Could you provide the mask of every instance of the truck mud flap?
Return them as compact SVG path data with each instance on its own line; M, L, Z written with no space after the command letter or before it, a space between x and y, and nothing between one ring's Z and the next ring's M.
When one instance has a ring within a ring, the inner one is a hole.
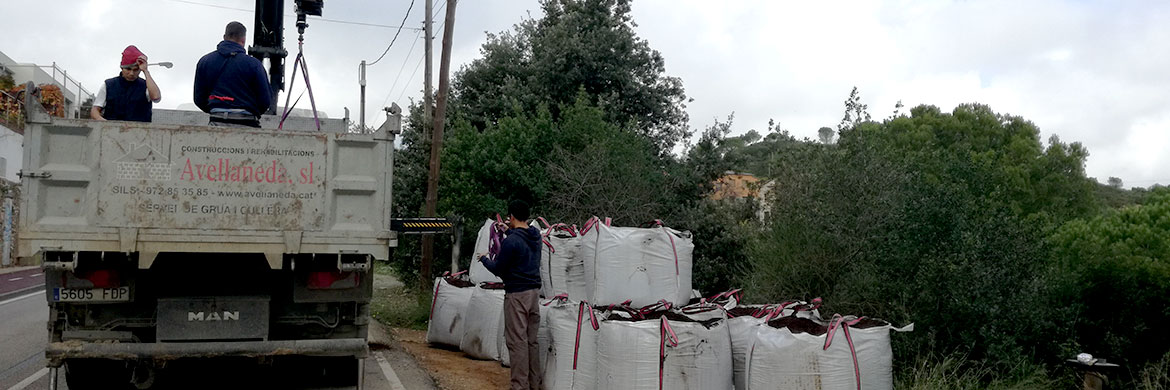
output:
M228 357L301 356L351 356L365 359L369 351L366 339L353 338L348 339L297 340L275 341L155 343L94 343L75 340L49 343L45 353L50 365L54 367L60 366L64 359L83 358L95 358L125 360L145 359L162 360L173 360L189 358Z

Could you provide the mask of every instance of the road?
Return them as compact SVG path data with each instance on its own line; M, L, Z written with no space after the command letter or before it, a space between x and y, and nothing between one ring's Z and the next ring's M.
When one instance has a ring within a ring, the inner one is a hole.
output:
M0 269L0 389L18 390L29 389L47 389L49 385L49 370L45 368L43 349L47 341L46 326L48 311L44 293L44 280L38 268L15 271ZM256 388L270 387L274 383L286 383L293 373L237 361L229 363L208 362L168 368L165 379L161 377L155 388L173 389L178 388L213 388L238 387L236 382L228 382L234 377L245 377L258 384ZM375 390L434 389L434 385L429 378L401 348L393 345L389 348L374 351L363 367L366 389ZM64 379L64 370L58 370L59 389L68 389ZM302 389L323 389L319 387L298 387Z

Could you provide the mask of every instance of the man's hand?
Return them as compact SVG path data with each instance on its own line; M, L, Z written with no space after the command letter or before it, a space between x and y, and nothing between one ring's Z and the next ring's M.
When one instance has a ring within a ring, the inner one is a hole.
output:
M143 56L139 56L136 61L136 66L137 64L138 69L149 75L147 58L144 54Z

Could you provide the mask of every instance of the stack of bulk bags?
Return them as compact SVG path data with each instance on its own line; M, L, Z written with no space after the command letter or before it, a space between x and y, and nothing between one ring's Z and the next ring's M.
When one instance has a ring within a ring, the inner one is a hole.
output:
M599 325L597 314L591 306L584 302L571 301L567 296L561 295L548 302L547 316L541 318L546 323L549 337L548 351L543 367L545 374L543 382L546 390L587 390L596 388L597 374L597 342Z
M635 320L615 312L602 321L597 350L598 372L598 390L606 390L713 389L721 390L733 388L730 338L725 321L720 319L696 321L675 312L659 311L647 315L641 320Z
M747 388L754 390L764 389L823 390L888 390L893 388L892 365L892 350L890 344L890 331L910 331L913 325L898 329L883 321L865 318L843 317L836 315L827 323L796 316L783 317L768 322L758 327L754 342L747 357Z
M502 335L503 317L502 319L505 292L502 284L494 284L488 283L474 289L469 301L464 324L465 332L459 345L462 351L474 358L490 360L501 360L498 338Z
M588 285L586 283L584 262L579 254L581 243L576 230L573 226L562 224L557 224L546 230L544 234L545 244L542 248L541 263L542 295L549 298L566 293L571 300L587 300Z
M586 285L592 288L586 299L600 305L617 303L630 300L633 306L645 306L663 299L677 305L687 305L691 294L693 243L689 232L681 232L664 226L658 221L648 228L610 227L595 217L582 228L581 256L586 270Z
M477 285L484 282L493 283L501 283L502 279L490 272L476 256L488 254L491 246L492 235L492 231L495 221L488 219L482 226L477 235L472 258L469 269L469 274L471 282Z
M475 289L473 284L459 277L463 272L452 275L444 275L444 277L436 278L433 293L432 305L430 311L426 338L428 343L459 347L465 332L464 323L467 319L467 312L468 304Z

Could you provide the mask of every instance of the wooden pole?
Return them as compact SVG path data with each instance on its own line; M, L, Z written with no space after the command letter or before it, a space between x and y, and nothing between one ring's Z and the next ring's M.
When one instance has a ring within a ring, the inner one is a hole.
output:
M425 202L424 217L434 217L436 213L438 177L440 170L440 157L443 137L447 99L449 90L449 74L452 39L454 24L456 0L447 0L447 7L445 16L441 55L438 93L436 97L436 107L433 119L430 155L430 161ZM431 267L434 256L434 234L428 234L423 237L422 257L420 275L420 286L428 288L432 276Z

